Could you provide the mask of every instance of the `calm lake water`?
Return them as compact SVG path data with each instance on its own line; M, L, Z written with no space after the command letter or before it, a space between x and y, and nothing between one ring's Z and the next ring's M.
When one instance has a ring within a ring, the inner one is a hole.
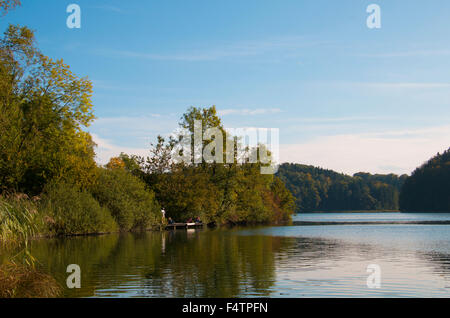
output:
M82 237L37 241L32 244L32 253L65 287L66 267L70 264L79 264L82 271L82 288L78 290L65 290L65 296L72 297L256 297L260 296L281 297L450 297L450 225L343 225L287 226L222 229L184 230L156 233L112 235L93 237ZM421 221L450 220L450 214L355 213L300 214L293 218L297 221L365 221L408 220ZM368 289L366 282L369 275L366 271L368 264L378 264L381 269L381 289Z

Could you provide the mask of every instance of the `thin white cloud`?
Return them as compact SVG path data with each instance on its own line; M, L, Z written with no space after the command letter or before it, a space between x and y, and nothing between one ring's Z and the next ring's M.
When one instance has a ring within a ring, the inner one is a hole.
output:
M282 110L278 108L262 108L258 109L228 109L218 110L218 114L221 116L232 115L256 115L269 114L273 114L282 112Z
M373 133L347 134L324 136L318 137L303 143L293 144L280 144L280 161L305 164L322 167L349 174L353 174L361 171L375 173L393 173L402 174L411 172L438 152L442 152L450 147L450 126L440 126L442 127L385 131ZM128 147L120 146L109 140L94 133L93 138L98 145L97 152L97 163L106 164L111 157L117 156L122 152L144 156L148 155L148 147ZM114 123L114 119L109 122Z
M120 8L115 6L107 5L100 5L96 6L92 6L91 8L96 9L118 13L123 13L124 11Z
M165 131L171 127L176 127L176 120L170 117L155 113L150 113L143 116L131 116L109 117L101 117L96 120L91 126L94 130L110 130L116 132L134 132L138 131L151 132L157 132Z
M386 120L393 119L388 117L374 116L349 116L347 117L297 117L291 118L293 117L283 119L284 122L296 122L316 124L319 123L333 123L348 122L352 122L356 121L358 122L363 121Z
M147 114L146 116L132 117L134 116L112 117L105 117L97 119L89 128L89 132L99 140L104 147L99 148L99 156L102 160L109 156L113 152L120 154L120 149L141 150L143 149L138 147L149 147L150 143L155 142L157 135L166 135L168 131L175 129L177 125L177 121L170 117L157 114ZM118 145L127 145L125 148Z
M108 81L93 79L92 80L94 91L95 91L99 89L103 90L122 91L128 91L135 90L139 89L135 86L131 87L123 84L112 83Z
M138 116L140 117L135 116L131 116L109 117L102 117L96 120L97 125L98 124L111 124L130 125L128 124L134 125L138 124L139 125L148 125L149 123L148 121L153 119L154 118L159 118L163 116L160 114L154 113L150 113L143 116Z
M298 57L303 48L317 46L326 44L329 42L309 41L300 36L286 36L284 37L274 38L266 40L246 41L226 44L213 48L205 47L190 49L185 49L181 52L173 52L161 53L125 50L105 49L98 49L93 51L94 53L107 56L144 59L163 61L185 61L189 62L202 61L212 61L232 57L253 57L270 53L276 53L277 57L276 62L283 58L293 59Z
M434 127L413 129L393 130L371 133L366 133L365 136L387 138L385 137L412 138L423 138L428 139L435 138L442 135L446 140L450 141L450 126L440 126L438 127Z
M147 156L149 151L150 150L142 148L124 147L115 145L110 141L106 139L102 138L96 134L91 134L94 142L97 144L96 153L96 162L103 165L109 162L110 158L119 156L122 152L128 154L132 155Z
M323 167L350 174L362 171L374 173L409 173L438 152L442 152L450 146L450 126L445 126L410 129L403 129L381 130L368 133L352 133L354 132L318 136L305 142L293 144L281 144L280 149L280 156L281 162L293 162ZM144 117L114 117L98 119L90 129L96 142L99 146L97 150L97 161L103 164L107 163L111 157L117 156L122 152L133 154L144 155L148 154L148 147L158 134L165 136L178 126L174 118L157 114L152 114ZM363 117L338 117L336 118L304 118L306 123L311 122L313 126L318 124L340 122L359 120ZM270 110L235 110L228 110L228 114L248 115L253 114L266 113ZM276 108L271 112L279 112Z
M350 174L362 171L374 173L410 173L416 168L438 152L442 152L450 147L450 125L441 127L412 130L404 130L365 134L346 134L330 136L322 136L301 144L286 144L280 146L280 154L281 162L292 162L318 166Z
M374 83L357 83L357 85L363 86L371 88L384 88L405 89L427 89L446 88L450 88L450 83L434 82L378 82Z
M316 84L321 85L329 85L339 87L351 87L373 89L440 89L444 88L445 89L450 88L450 82L354 82L337 81L333 82L321 82Z
M368 54L363 54L357 55L361 57L376 58L392 58L415 57L419 57L442 56L446 56L450 55L450 50L446 49L437 49L433 50L416 50L397 52L382 53Z

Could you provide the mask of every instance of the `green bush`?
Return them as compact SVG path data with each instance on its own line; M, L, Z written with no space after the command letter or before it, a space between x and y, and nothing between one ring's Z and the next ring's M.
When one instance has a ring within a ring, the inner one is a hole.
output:
M107 169L99 168L99 176L96 183L91 190L93 195L101 205L107 207L117 222L121 230L147 229L154 225L159 224L161 217L160 208L152 191L148 189L143 181L129 172L123 169Z
M45 214L44 220L51 235L66 235L113 232L117 230L117 225L107 208L100 205L88 191L80 190L74 185L64 183L48 185L44 192L42 205L42 209Z

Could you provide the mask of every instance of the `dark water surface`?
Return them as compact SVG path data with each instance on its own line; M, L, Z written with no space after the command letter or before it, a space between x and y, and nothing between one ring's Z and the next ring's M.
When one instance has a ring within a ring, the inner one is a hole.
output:
M367 297L450 297L450 225L403 225L344 225L290 226L178 231L68 238L36 241L32 245L32 253L65 287L66 267L70 264L79 264L82 271L82 288L78 290L66 289L65 296L76 297L248 297L259 296L282 297L344 297L348 296ZM297 221L311 221L360 220L367 221L388 220L450 220L450 214L353 213L307 214L293 217ZM368 264L378 264L381 269L381 289L368 289L366 282L369 275L366 271Z

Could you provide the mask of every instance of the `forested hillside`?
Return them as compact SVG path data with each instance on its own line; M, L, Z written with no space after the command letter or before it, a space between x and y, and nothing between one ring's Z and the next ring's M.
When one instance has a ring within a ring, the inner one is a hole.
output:
M400 210L407 212L450 212L450 148L442 154L438 154L423 165L415 170L411 176L406 180L401 192L400 199Z
M398 176L394 174L384 175L374 175L367 173L358 173L353 176L343 174L330 170L304 165L288 163L281 165L277 174L294 196L296 200L296 212L325 211L374 210L399 210L399 195L400 189L407 177L406 175Z

